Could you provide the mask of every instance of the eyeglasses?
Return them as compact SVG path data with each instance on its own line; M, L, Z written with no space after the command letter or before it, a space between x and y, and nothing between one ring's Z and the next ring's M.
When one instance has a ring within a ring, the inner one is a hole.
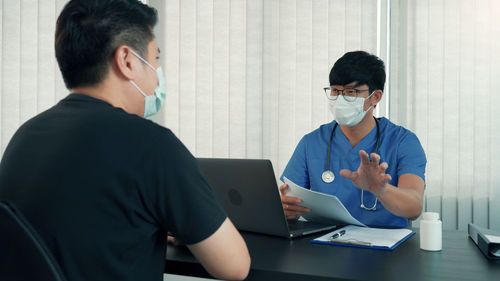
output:
M342 95L345 100L349 102L353 102L358 96L361 92L369 91L369 89L356 89L352 88L341 90L335 88L329 87L325 87L324 89L326 96L328 99L333 101L337 99L339 95Z

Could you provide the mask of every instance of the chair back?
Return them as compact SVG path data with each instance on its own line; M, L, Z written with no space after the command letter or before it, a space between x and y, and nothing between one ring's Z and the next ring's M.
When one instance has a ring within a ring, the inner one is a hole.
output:
M17 208L11 203L4 201L0 201L0 280L15 280L66 281L60 268L41 238Z

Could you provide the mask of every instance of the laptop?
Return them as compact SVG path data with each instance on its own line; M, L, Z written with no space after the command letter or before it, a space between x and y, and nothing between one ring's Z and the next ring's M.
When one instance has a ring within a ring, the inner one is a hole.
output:
M283 237L292 238L327 230L333 229L336 225L331 225L300 220L287 220L283 210L279 191L271 161L262 159L232 159L198 158L199 167L205 178L211 187L216 198L238 230L247 231Z

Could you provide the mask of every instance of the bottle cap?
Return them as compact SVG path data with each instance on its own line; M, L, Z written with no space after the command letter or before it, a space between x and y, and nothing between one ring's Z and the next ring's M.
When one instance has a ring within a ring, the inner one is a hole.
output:
M426 212L424 213L423 214L423 219L426 220L439 220L439 213L433 212Z

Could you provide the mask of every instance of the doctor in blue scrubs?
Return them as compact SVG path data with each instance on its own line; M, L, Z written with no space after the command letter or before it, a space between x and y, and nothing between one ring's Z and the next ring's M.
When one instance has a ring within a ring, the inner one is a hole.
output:
M377 57L362 51L348 52L334 64L329 76L330 86L325 88L326 100L335 120L322 126L303 137L298 144L281 177L286 177L296 184L309 189L338 197L353 217L370 226L383 227L409 227L409 221L418 218L422 211L425 175L426 156L418 139L414 133L383 118L375 118L372 111L382 98L386 75L383 61ZM288 187L285 183L280 189L284 211L288 219L295 219L311 210L315 206L300 206L301 199L285 195Z

